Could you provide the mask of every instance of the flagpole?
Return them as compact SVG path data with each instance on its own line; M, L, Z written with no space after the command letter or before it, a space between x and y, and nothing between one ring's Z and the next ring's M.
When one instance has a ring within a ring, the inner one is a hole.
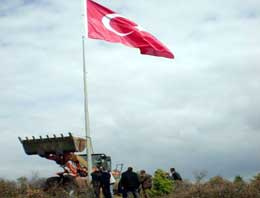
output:
M90 175L92 171L92 157L91 141L90 132L89 117L88 102L88 98L87 81L86 65L85 52L85 40L84 36L82 36L82 40L83 56L83 72L84 90L84 104L85 120L85 124L86 142L87 148L86 150L88 166L88 180L91 181L91 175Z
M87 160L88 168L87 166L88 172L88 181L91 182L92 163L92 147L90 132L89 116L88 103L88 99L87 80L86 64L85 47L85 36L83 36L82 37L82 43L83 69L83 73L84 91L84 104L85 120L85 124L86 142L86 148L87 146L86 152L87 156ZM85 35L88 33L87 28L87 21L86 23L87 17L87 5L86 0L83 0L84 4L84 15L83 13L84 21L83 19L84 23Z

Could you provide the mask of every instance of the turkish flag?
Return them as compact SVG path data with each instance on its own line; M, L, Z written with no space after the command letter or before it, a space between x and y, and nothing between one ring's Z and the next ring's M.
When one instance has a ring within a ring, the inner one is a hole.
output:
M117 13L91 0L87 0L88 26L88 37L94 39L99 39L111 42L121 43L130 47L139 48L141 53L144 54L169 58L174 58L173 53L163 44L152 35L145 30L143 28L132 21Z

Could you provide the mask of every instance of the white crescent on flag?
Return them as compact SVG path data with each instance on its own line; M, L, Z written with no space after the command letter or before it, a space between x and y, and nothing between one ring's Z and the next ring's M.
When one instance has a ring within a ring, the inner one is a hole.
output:
M112 32L118 35L118 36L122 36L123 37L131 34L135 31L131 31L127 33L121 33L117 31L113 28L111 27L110 22L113 18L122 17L120 18L125 18L125 17L119 14L109 14L105 15L102 19L102 22L105 27Z

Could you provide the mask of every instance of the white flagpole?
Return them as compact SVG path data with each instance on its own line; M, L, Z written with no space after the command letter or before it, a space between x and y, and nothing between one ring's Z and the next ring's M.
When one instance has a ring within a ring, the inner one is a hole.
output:
M82 36L82 40L83 58L83 72L84 90L84 104L85 120L85 124L86 140L87 150L86 150L88 166L88 181L91 182L92 163L92 146L90 134L89 115L88 104L88 100L87 81L86 63L85 52L85 36ZM88 33L87 28L87 5L86 0L83 0L84 4L84 13L83 15L84 19L84 23L85 33L86 35Z

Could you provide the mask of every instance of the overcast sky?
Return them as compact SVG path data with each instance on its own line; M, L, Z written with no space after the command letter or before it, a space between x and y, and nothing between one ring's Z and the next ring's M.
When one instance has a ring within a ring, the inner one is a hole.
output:
M260 0L162 0L98 0L98 2L127 17L141 25L169 47L175 55L175 60L141 55L138 50L121 45L88 39L86 43L86 50L88 77L90 124L95 152L102 152L111 156L114 164L120 163L140 169L145 169L152 173L157 168L169 169L174 166L184 178L192 179L195 170L207 170L209 176L220 175L231 178L239 174L245 177L250 177L260 171L260 96L259 92L260 88ZM0 154L1 158L0 177L8 177L15 178L38 171L41 176L51 176L59 169L55 163L36 156L27 156L17 138L28 136L70 132L84 137L84 120L81 37L84 32L82 16L83 10L82 1L46 0L0 0L0 97Z

